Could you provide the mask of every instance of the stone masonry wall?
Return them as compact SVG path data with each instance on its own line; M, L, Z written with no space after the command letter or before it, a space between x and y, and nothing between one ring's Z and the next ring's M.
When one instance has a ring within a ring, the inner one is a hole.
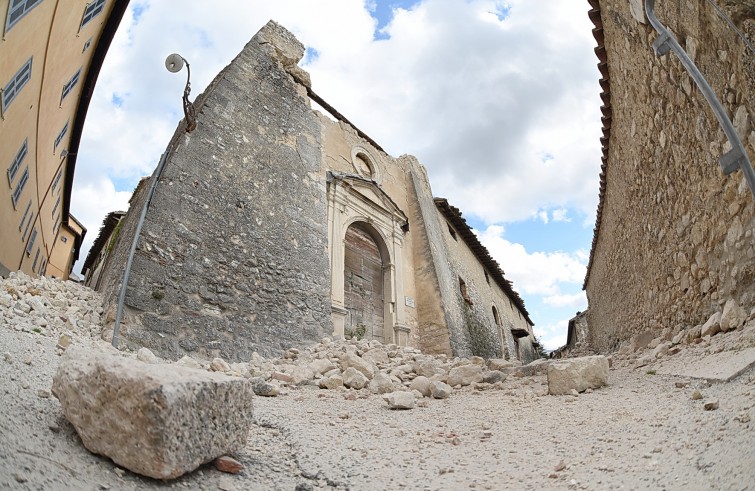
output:
M634 334L648 330L667 335L705 322L712 313L720 311L727 300L733 299L749 313L755 303L755 202L740 171L728 177L722 174L717 160L729 148L722 130L700 91L673 53L657 58L650 47L657 34L643 17L639 0L600 0L599 5L607 55L612 115L602 215L585 286L590 306L588 316L593 347L601 351L611 350ZM740 37L706 1L666 0L657 4L657 17L675 33L723 103L747 149L751 161L755 161L755 132L752 127L755 92L755 57ZM719 2L752 44L755 31L755 18L746 12L746 2Z
M502 357L508 359L520 358L523 363L528 363L536 358L532 344L534 339L531 327L501 288L496 283L489 272L486 280L486 271L462 237L461 231L456 230L455 240L448 229L450 224L437 208L436 212L440 226L440 235L449 253L447 266L451 278L452 288L451 298L444 298L444 304L453 312L452 316L458 320L451 326L464 348L459 347L460 356L476 355L489 358ZM529 336L518 339L519 351L517 355L513 336L511 332L512 328L525 329L530 332ZM492 309L495 305L500 319L504 340L502 344L499 326L496 325ZM460 290L459 277L465 282L467 297L471 300L471 304L464 299Z
M149 347L166 357L175 359L191 351L206 357L220 356L230 360L249 360L253 351L272 356L287 348L311 344L332 331L329 306L329 268L327 254L327 224L324 175L320 172L321 152L321 126L304 92L289 73L304 53L303 45L272 21L260 31L202 96L196 131L180 134L169 157L144 225L130 278L126 301L126 325L122 335L128 343ZM128 224L141 210L139 200L129 213ZM118 295L112 288L106 294Z

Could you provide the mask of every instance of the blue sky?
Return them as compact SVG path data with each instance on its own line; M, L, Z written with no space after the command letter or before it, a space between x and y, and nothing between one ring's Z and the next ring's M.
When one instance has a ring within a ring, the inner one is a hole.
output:
M591 241L598 189L600 123L598 74L586 3L557 0L424 0L418 1L310 0L183 2L176 0L132 0L102 69L84 131L75 181L72 211L90 230L84 244L84 257L106 212L126 208L132 190L140 178L151 173L182 115L180 99L185 77L166 72L162 62L169 53L179 52L191 62L193 99L270 18L290 29L308 48L301 66L310 73L315 91L395 156L412 153L427 167L434 195L444 197L459 208L520 293L536 325L535 332L551 350L565 343L567 320L587 306L581 288Z

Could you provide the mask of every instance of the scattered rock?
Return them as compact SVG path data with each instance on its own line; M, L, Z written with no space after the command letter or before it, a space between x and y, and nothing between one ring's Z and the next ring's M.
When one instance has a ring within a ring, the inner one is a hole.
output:
M672 345L670 342L663 342L654 348L652 355L653 358L657 359L665 356L668 352Z
M729 299L725 305L720 320L720 328L722 332L727 332L738 328L747 320L747 314L734 299Z
M434 381L436 382L432 382L430 388L432 397L436 399L444 399L448 398L451 394L453 390L451 386L443 382L439 381Z
M3 356L5 362L11 364L12 364L13 360L11 353L5 352Z
M310 363L309 367L315 375L315 376L324 374L332 370L336 367L334 363L328 359L318 359Z
M196 369L201 369L201 364L190 356L184 356L175 363L175 364L179 366Z
M27 354L24 356L23 363L27 365L31 365L33 360L33 359L31 354Z
M396 389L395 388L389 376L382 372L378 372L371 381L369 381L368 387L372 393L379 394L384 394L392 392Z
M363 360L376 365L379 364L385 364L389 363L389 359L387 354L385 350L380 348L374 348L364 353L361 358Z
M419 391L424 397L430 397L432 393L431 390L431 386L432 382L426 376L420 375L413 379L409 387L410 389Z
M506 378L506 374L497 370L490 370L482 374L482 381L488 384L496 384L499 382L503 382Z
M38 397L46 399L50 397L51 395L50 391L46 389L38 389L37 393Z
M488 370L496 370L500 371L500 370L514 367L513 363L507 360L503 359L492 359L488 360Z
M691 398L693 400L699 400L703 398L702 393L698 390L696 390L692 393Z
M210 364L210 370L217 372L227 372L231 370L230 365L226 361L221 358L214 358Z
M640 350L648 347L648 346L654 338L654 331L645 331L645 332L632 336L630 340L630 345L633 352L636 352Z
M301 385L306 384L313 380L315 374L313 370L308 367L304 367L296 366L291 371L292 381L294 385Z
M369 381L368 377L354 367L349 367L343 372L342 377L344 386L355 389L362 389L367 385Z
M56 347L63 350L67 349L71 344L72 342L72 335L68 333L63 333L59 338Z
M227 473L233 474L237 474L243 470L244 466L239 461L229 456L225 455L219 457L215 459L214 464L217 470Z
M483 381L482 366L478 364L469 364L467 365L459 366L451 369L448 376L448 384L453 387L458 385L465 386Z
M254 393L259 396L266 397L275 397L280 393L279 388L271 384L262 378L260 377L255 377L248 380L251 386Z
M137 359L143 362L151 364L156 364L160 362L158 358L152 351L145 347L141 347L137 352Z
M340 356L339 360L341 365L342 370L344 370L344 382L347 386L345 374L348 369L352 368L356 370L366 377L369 381L373 377L376 371L375 365L368 361L361 358L355 354L351 353L347 353Z
M416 397L412 392L400 391L384 395L383 399L387 402L390 409L414 409L416 404Z
M318 385L321 389L336 389L344 386L343 378L339 375L334 375L329 377L325 377L319 380Z
M564 461L562 459L554 468L555 471L558 472L563 471L567 467Z
M719 409L719 403L718 399L711 399L713 400L709 400L705 401L703 406L706 411L715 410Z
M294 383L294 379L291 375L284 373L275 371L277 372L271 372L271 377L272 379L280 381L284 383L292 384Z
M701 337L712 336L716 334L721 331L720 323L721 321L721 312L716 312L710 316L710 317L701 328Z
M252 389L245 379L169 365L147 365L123 356L68 349L53 380L53 393L59 399L65 416L73 425L86 448L95 453L107 456L117 464L137 473L158 479L172 479L220 456L243 448L252 422Z
M568 394L573 390L581 392L589 388L596 388L607 385L609 370L608 363L605 357L601 355L592 356L572 359L550 363L548 367L547 376L549 394L556 395Z

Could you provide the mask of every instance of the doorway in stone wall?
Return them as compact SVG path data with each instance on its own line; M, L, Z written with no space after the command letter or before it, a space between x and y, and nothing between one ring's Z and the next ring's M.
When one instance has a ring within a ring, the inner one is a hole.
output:
M363 222L357 222L350 225L346 232L344 240L345 251L344 258L344 305L347 312L344 328L345 334L356 333L364 328L364 339L369 340L376 339L384 342L385 311L384 288L385 280L384 275L385 265L378 242L380 238Z

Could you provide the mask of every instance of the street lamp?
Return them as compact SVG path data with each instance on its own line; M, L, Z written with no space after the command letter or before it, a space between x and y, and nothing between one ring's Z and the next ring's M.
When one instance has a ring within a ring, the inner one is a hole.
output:
M189 95L191 90L190 81L190 66L187 60L177 53L173 53L166 58L165 63L166 69L172 73L176 73L180 71L185 63L187 70L187 80L183 95L183 108L187 125L186 132L192 132L197 126L195 111L193 104L189 100Z

